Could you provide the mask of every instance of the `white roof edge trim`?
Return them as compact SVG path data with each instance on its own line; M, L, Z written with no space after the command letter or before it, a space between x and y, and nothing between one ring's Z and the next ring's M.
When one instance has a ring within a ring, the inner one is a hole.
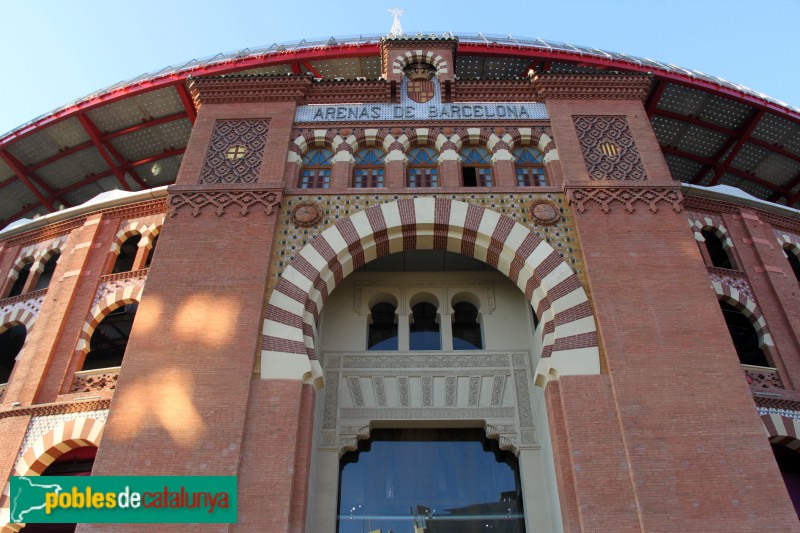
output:
M684 195L728 202L747 206L794 220L800 220L800 210L758 199L739 189L729 186L721 185L710 187L681 183L681 190Z
M141 191L129 192L121 191L117 189L105 192L98 195L86 202L77 206L44 215L35 219L21 219L11 223L0 231L0 239L8 238L15 235L51 224L105 209L127 205L149 200L167 197L167 185Z

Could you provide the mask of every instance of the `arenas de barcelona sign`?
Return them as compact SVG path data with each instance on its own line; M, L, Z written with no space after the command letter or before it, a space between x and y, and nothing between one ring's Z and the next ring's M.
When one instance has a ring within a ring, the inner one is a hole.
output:
M429 102L424 104L409 102L400 104L363 104L331 105L319 104L298 106L296 110L295 121L300 123L319 122L367 121L374 121L459 120L532 120L549 118L543 103L496 103L445 103Z

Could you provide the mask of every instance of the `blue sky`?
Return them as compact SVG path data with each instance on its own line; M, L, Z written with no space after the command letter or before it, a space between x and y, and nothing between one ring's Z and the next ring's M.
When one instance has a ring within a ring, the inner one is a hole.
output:
M5 132L71 100L138 74L221 52L305 38L388 33L392 20L386 9L397 6L407 11L401 20L404 30L479 32L541 38L574 43L668 62L728 79L800 107L800 41L796 38L800 9L800 0L724 1L700 0L614 0L450 2L403 0L384 2L355 2L303 0L277 2L245 0L224 3L206 0L80 0L0 0L0 30L6 49L0 85L0 132Z

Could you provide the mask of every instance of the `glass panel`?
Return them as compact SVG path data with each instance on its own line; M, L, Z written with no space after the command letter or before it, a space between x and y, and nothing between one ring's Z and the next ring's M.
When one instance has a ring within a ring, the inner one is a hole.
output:
M437 319L437 310L434 305L426 302L421 302L416 304L412 308L412 318L410 326L410 350L441 350L441 343L439 325L436 321Z
M512 453L499 450L496 441L487 440L480 429L373 429L371 441L361 441L358 451L345 454L341 461L338 533L388 532L401 533L434 533L500 531L510 533L525 533L519 470L516 458Z
M468 147L463 149L461 154L463 159L463 163L470 164L489 164L491 159L489 152L484 147Z
M333 154L330 150L324 149L314 149L307 151L303 158L303 166L325 166L330 165Z
M309 169L304 169L301 179L300 188L306 189L313 188L329 188L330 182L330 169L317 169L311 168Z
M467 302L463 302L453 305L454 315L452 328L453 336L453 348L456 350L478 350L483 349L480 324L477 322L478 310L475 306Z
M368 329L368 350L398 350L398 328L395 319L395 306L389 303L381 303L372 307L371 312L371 317L372 321Z
M543 167L527 167L517 166L516 170L517 180L517 185L522 187L539 186L545 186L546 184L544 177Z
M384 182L383 181L384 173L382 168L366 168L364 169L356 169L354 184L354 188L383 187Z

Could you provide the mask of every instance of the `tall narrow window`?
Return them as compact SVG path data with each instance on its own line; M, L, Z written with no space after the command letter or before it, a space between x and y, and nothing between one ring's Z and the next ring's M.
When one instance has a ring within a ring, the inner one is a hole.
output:
M355 167L354 188L372 188L384 186L384 162L385 154L379 148L371 147L358 151L355 156Z
M500 450L497 441L486 439L481 429L432 429L403 428L399 429L372 429L370 441L361 441L356 451L345 453L340 462L338 533L360 533L368 531L397 532L470 532L499 531L509 533L523 533L525 529L521 486L518 461L512 452Z
M547 184L544 176L543 155L538 150L530 146L523 146L514 150L514 155L516 158L516 169L517 185L521 187L544 186Z
M705 229L700 232L705 240L705 244L713 266L721 268L732 269L734 268L729 255L725 249L721 240L714 232Z
M410 150L407 155L408 159L408 176L407 187L412 188L438 187L438 170L437 166L438 154L433 148L427 147L417 147Z
M792 246L786 245L784 248L785 253L796 278L799 283L800 281L800 258L798 258L798 254Z
M126 272L131 271L138 251L138 246L141 239L141 235L134 235L126 240L120 247L120 251L115 261L112 271L114 273Z
M49 287L58 261L60 257L59 253L54 254L56 255L51 256L45 264L43 271L38 279L34 290L41 290Z
M426 302L421 302L412 306L412 314L410 326L410 336L409 340L410 350L437 350L441 349L440 327L437 321L437 308L433 304Z
M333 154L330 150L317 148L307 151L303 158L303 167L300 180L299 187L303 189L330 188L330 184L331 166Z
M462 178L464 187L488 187L492 186L491 160L491 155L485 148L478 146L470 146L465 148L461 151L462 161Z
M483 346L481 331L481 327L478 321L478 310L476 306L468 302L460 302L453 306L454 311L452 328L453 338L453 348L456 350L481 350Z
M390 303L378 303L371 308L371 312L370 321L368 329L368 350L398 350L398 328L395 315L396 307Z
M158 241L158 234L152 241L150 249L147 256L145 264L145 268L149 268L151 264Z
M760 347L758 335L754 327L750 321L745 315L729 304L720 301L720 306L728 328L733 343L739 357L740 362L747 365L767 367L769 366L766 356Z
M21 295L29 276L33 263L34 262L30 261L23 266L18 273L17 277L9 292L8 297L16 296Z
M138 305L134 303L123 306L109 313L97 326L90 340L90 350L85 359L82 370L89 370L120 366L127 346Z
M27 331L24 325L19 324L5 330L0 336L0 384L7 383L11 374L16 361L16 358L23 346L26 338Z

